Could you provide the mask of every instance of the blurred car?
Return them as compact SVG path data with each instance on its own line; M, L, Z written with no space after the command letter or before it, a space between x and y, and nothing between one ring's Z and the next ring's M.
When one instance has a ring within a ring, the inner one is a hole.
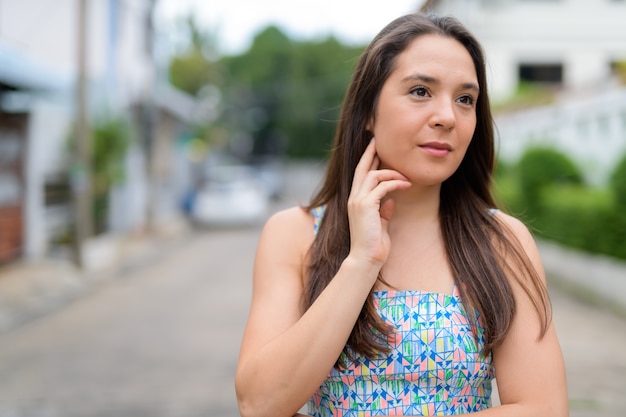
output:
M213 166L209 168L204 182L194 194L193 201L190 207L191 220L201 225L224 226L254 225L262 222L267 218L270 208L270 197L266 188L256 175L253 169L244 165L228 165L224 166Z
M262 182L272 200L278 200L283 196L285 187L285 171L283 159L278 157L258 157L252 160L252 166L254 167L255 175Z

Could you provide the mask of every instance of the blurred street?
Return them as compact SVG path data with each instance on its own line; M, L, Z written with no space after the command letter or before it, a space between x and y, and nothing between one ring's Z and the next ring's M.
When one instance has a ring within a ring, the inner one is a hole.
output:
M64 307L0 335L0 417L107 417L112 416L145 417L238 417L233 386L239 344L250 301L252 263L260 227L196 230L184 242L137 267L109 280L95 291L81 297ZM552 290L555 320L567 361L572 417L615 417L624 414L623 400L626 388L626 320L606 311L583 304L558 291ZM276 206L288 205L306 198L315 178L303 172L289 177L297 183L288 190L290 197Z
M360 5L356 2L248 2L243 20L239 3L162 0L0 0L0 417L233 417L239 415L234 392L234 375L251 297L253 258L263 222L278 209L308 202L319 179L339 121L351 120L340 109L365 45L392 19L416 11L455 16L480 39L488 63L489 93L497 135L497 169L493 175L495 197L510 213L522 213L536 234L552 294L554 317L566 359L572 417L626 417L626 75L626 1L595 2L590 20L588 2L451 2L427 0ZM476 120L486 120L479 105Z

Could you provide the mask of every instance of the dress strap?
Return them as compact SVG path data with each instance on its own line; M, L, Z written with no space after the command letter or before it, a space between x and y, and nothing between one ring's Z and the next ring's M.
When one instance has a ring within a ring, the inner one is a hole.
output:
M317 235L317 233L321 224L325 211L326 206L320 206L313 208L311 211L314 218L314 235Z
M451 295L454 297L460 297L460 292L456 283L453 283Z

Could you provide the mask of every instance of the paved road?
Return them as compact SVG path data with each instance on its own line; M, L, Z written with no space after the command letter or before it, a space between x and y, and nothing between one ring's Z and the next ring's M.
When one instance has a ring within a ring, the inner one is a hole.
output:
M0 336L0 417L102 417L109 416L148 417L237 416L233 388L233 376L242 329L245 322L250 294L250 276L252 257L258 234L257 230L237 230L196 234L180 247L155 259L143 268L111 281L93 293L70 304L61 310Z
M179 246L168 250L141 267L109 281L98 289L57 311L0 336L0 417L233 417L238 416L233 389L233 377L241 334L248 310L252 261L259 230L254 229L197 231ZM554 290L553 299L556 322L567 361L572 412L571 417L614 417L626 415L626 321L608 312L585 306Z

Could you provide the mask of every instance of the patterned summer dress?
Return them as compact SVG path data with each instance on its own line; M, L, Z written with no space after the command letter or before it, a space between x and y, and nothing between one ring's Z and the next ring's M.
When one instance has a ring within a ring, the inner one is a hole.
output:
M455 415L479 411L491 407L491 382L494 377L494 370L491 356L485 358L481 353L484 342L484 329L479 327L478 343L476 343L457 289L455 286L451 295L416 291L375 291L374 304L381 317L395 329L391 343L391 354L371 360L359 355L342 369L334 368L307 404L308 413L315 417L359 417L404 415L411 416ZM313 211L316 221L315 232L323 215L323 209L317 209Z

